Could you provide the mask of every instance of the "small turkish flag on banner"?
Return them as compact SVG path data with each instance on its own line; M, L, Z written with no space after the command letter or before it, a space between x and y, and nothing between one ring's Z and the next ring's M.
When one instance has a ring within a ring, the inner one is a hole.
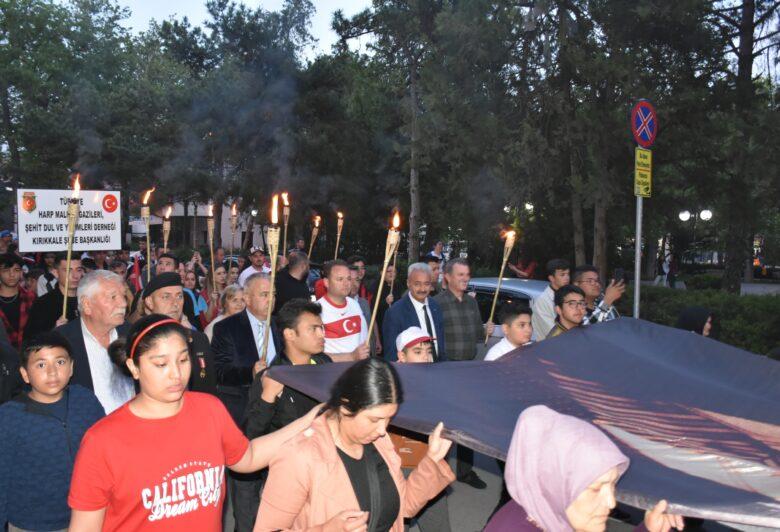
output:
M361 321L360 316L349 316L337 321L325 324L325 338L342 338L354 335L355 334L359 334L361 330Z

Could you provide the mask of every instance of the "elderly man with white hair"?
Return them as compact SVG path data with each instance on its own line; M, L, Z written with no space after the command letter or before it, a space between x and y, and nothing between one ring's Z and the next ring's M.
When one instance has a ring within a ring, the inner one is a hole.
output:
M74 362L74 372L70 382L92 389L108 415L135 395L134 383L112 363L107 350L109 344L125 333L128 326L125 320L127 304L123 279L115 273L105 270L97 270L88 274L81 279L77 292L77 297L80 317L56 329L64 335L71 344Z

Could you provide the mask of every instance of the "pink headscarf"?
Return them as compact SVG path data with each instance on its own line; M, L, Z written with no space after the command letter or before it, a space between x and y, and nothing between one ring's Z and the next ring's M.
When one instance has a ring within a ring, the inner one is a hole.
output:
M519 417L508 452L505 473L506 484L510 495L540 527L547 531L562 532L573 531L566 516L566 510L577 497L594 481L616 466L621 474L628 468L629 460L605 434L591 424L571 416L561 414L543 405L528 407Z

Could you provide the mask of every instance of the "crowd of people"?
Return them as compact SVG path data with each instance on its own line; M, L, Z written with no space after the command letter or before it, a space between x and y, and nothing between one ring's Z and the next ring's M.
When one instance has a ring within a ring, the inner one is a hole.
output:
M400 531L413 520L423 531L457 530L449 518L448 487L455 482L481 490L487 486L474 469L474 451L457 444L454 473L447 459L452 442L443 437L441 424L427 437L389 426L405 394L394 364L474 360L486 334L501 337L484 356L488 362L572 329L619 318L615 304L626 288L621 280L602 286L597 269L556 260L547 263L548 288L530 304L512 303L501 307L496 324L484 321L470 288L471 266L465 258L444 259L440 243L402 273L391 263L382 286L368 281L366 260L359 255L327 262L315 276L301 240L281 258L273 287L268 255L258 246L236 261L217 248L212 272L197 251L187 262L161 250L75 253L69 261L64 252L22 256L0 237L0 497L0 524L10 531L97 530L221 530L225 511L231 511L236 530ZM537 405L520 414L505 468L506 496L486 526L488 530L604 530L615 501L615 485L629 461L598 428ZM313 366L351 361L333 387L324 405L272 378L267 369L280 365ZM668 515L663 501L648 513L640 529L652 532L683 528L680 516ZM713 317L692 311L685 323L708 335ZM377 325L368 337L371 313L378 298ZM519 277L532 276L536 263L516 270Z

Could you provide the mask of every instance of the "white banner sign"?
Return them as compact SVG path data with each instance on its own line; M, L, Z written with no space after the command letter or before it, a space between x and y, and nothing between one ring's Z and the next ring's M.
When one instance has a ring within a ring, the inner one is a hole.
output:
M19 189L17 192L19 243L20 252L66 251L68 238L67 204L72 195L72 190ZM100 250L118 250L122 248L120 195L119 191L96 191L82 190L79 195L80 209L72 249L81 251Z

